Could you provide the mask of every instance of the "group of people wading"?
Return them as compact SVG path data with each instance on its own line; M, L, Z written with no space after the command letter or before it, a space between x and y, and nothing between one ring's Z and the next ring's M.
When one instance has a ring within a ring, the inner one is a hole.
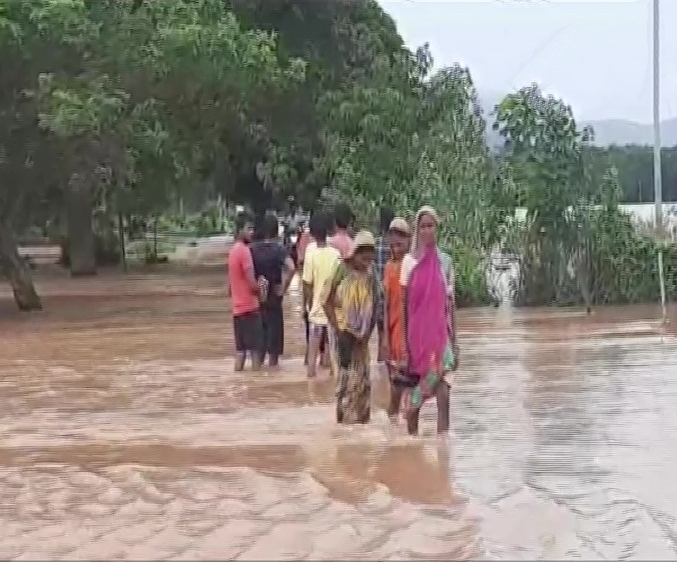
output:
M371 419L371 389L369 342L375 328L379 335L379 360L386 363L390 381L390 398L388 414L394 423L403 413L410 434L417 434L421 407L426 400L434 397L438 405L437 431L441 433L449 429L450 387L446 377L457 368L459 356L456 335L453 262L450 256L438 248L435 238L439 220L435 210L427 205L418 210L412 225L386 208L381 210L381 232L377 239L367 229L351 233L352 211L346 204L337 204L331 213L318 210L310 217L309 227L298 241L295 265L278 239L278 218L268 214L254 230L252 219L241 213L236 219L236 241L229 254L228 263L236 353L235 370L242 370L249 352L254 370L260 369L267 356L269 367L276 367L283 352L284 332L282 300L296 271L300 274L303 285L303 308L306 325L306 353L307 377L316 378L318 366L327 368L336 380L336 420L344 424L367 424Z

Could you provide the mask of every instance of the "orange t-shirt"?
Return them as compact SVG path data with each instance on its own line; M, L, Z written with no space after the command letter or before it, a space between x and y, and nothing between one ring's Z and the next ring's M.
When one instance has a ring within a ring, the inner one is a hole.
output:
M400 282L400 277L402 264L402 260L398 261L391 259L385 264L383 285L387 306L387 318L388 324L386 328L388 332L390 344L390 357L386 359L396 362L401 361L405 358L405 343L404 328L403 307L404 289Z
M248 279L248 275L253 275L254 267L252 256L249 247L241 241L237 241L230 250L228 257L228 273L231 295L233 316L240 316L255 311L259 309L259 300L258 295L252 292Z

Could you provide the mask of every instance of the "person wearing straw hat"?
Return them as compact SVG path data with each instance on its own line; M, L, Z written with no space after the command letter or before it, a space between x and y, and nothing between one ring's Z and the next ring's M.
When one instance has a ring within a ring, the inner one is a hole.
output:
M331 280L325 287L323 298L324 309L331 328L329 344L333 346L332 361L337 374L336 407L336 418L338 423L349 424L367 424L370 419L371 386L369 368L369 341L376 324L380 295L380 285L373 268L375 257L375 238L369 231L364 230L357 233L343 261L339 263Z
M407 353L407 376L415 381L415 387L404 397L407 401L407 426L410 434L417 434L421 406L428 399L434 396L437 402L438 415L437 424L438 433L446 432L449 428L450 387L444 376L457 368L458 352L453 307L453 286L449 286L448 267L436 243L436 232L439 221L436 211L431 206L422 206L417 213L414 224L412 245L410 251L403 260L400 279L405 294L403 310L405 321L405 333Z

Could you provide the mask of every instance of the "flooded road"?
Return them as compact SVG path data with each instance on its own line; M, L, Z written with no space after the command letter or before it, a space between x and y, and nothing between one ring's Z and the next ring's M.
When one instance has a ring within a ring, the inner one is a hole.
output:
M661 334L657 307L600 308L591 318L572 310L470 310L460 312L462 366L453 381L452 430L447 439L434 437L435 407L428 405L422 415L422 438L408 438L401 427L391 428L384 413L386 385L375 369L375 416L369 427L338 428L333 422L332 383L324 377L309 385L301 367L302 333L296 293L288 298L287 356L279 372L233 374L229 311L221 272L201 271L78 279L47 279L38 284L45 301L45 313L21 316L9 301L0 299L0 397L0 559L517 559L674 559L677 555L677 487L672 485L677 464L677 351L674 333Z

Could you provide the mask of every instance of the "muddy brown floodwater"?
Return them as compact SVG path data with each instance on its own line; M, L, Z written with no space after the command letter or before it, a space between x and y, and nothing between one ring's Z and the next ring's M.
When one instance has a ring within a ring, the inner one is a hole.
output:
M38 283L45 300L46 312L24 316L14 311L5 286L0 299L0 435L0 559L541 559L674 559L677 555L677 349L673 332L661 328L656 307L606 308L589 317L576 310L470 310L460 313L462 365L453 382L452 430L447 439L434 437L434 407L424 409L421 438L407 438L401 427L390 428L384 411L386 384L375 370L375 416L369 427L339 428L333 423L331 380L306 381L300 359L302 338L296 288L288 296L287 356L279 372L235 374L232 369L229 313L223 275L219 270L161 271L140 275L106 275L80 281L47 276Z

